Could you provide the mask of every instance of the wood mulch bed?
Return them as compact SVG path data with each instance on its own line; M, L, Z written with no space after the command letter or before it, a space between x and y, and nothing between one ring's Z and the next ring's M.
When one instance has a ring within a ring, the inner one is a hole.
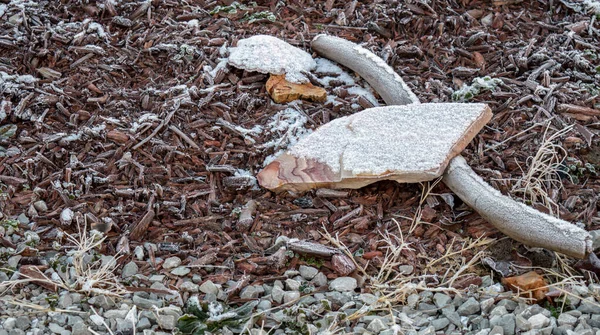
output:
M9 114L0 125L16 125L16 135L1 140L0 175L0 210L3 220L27 212L44 241L38 251L50 250L59 230L77 232L76 222L85 222L108 235L103 254L130 253L121 262L131 261L133 248L149 241L158 245L153 257L181 256L194 273L221 283L246 273L249 282L276 278L288 269L315 260L297 255L280 269L260 261L279 235L327 243L319 233L323 228L339 236L352 252L366 253L356 259L375 271L386 251L380 239L383 231L395 232L397 219L413 251L406 251L404 263L415 267L415 274L445 270L426 268L428 262L444 255L453 240L503 236L458 199L440 182L421 204L421 194L426 185L382 182L363 188L335 193L275 194L253 186L239 169L256 174L274 151L260 146L273 139L266 134L239 131L266 125L270 117L288 106L273 104L265 90L266 76L218 65L237 40L257 34L271 34L308 51L311 38L320 33L336 35L361 44L378 54L396 69L423 102L452 102L452 92L480 76L502 79L497 89L474 96L471 101L489 103L495 116L464 152L469 164L493 186L518 198L523 195L511 191L517 180L527 171L548 130L548 135L572 125L572 129L554 142L565 149L563 166L571 173L560 173L562 188L546 185L561 218L582 223L589 230L598 229L600 150L600 97L600 21L589 14L575 12L558 1L352 1L289 1L285 7L280 1L263 1L235 11L216 10L217 1L44 1L24 1L17 5L0 5L0 111ZM309 119L307 127L313 129L332 119L354 113L353 102L369 108L369 100L348 93L342 82L332 82L338 104L303 102L297 105ZM238 211L252 200L256 201L254 220L238 223ZM44 199L49 210L37 212L32 204ZM74 220L60 220L64 208L73 210ZM159 262L142 267L141 272L160 271ZM418 211L423 223L407 234ZM331 263L324 260L321 268L335 278ZM267 17L260 12L274 13L275 22ZM467 259L476 251L470 250L461 255ZM173 286L182 280L173 276ZM461 242L451 246L459 251Z

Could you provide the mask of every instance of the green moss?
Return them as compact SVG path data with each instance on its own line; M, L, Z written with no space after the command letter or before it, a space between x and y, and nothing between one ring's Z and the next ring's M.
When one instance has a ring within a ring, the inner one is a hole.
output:
M276 21L276 17L272 12L268 11L264 11L255 13L249 15L247 13L241 21L246 21L251 24L257 21L262 20L267 20L271 22L275 22Z
M474 78L471 85L463 85L459 90L455 91L452 95L452 101L466 101L470 100L482 92L490 90L494 90L503 80L486 76L482 77Z
M299 257L300 260L305 262L308 265L318 268L320 268L323 264L324 263L322 259L313 257L311 256L304 256L304 255Z

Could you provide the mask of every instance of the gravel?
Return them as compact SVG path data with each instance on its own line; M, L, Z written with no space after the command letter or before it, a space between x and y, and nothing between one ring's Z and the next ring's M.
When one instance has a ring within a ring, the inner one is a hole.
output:
M206 275L190 274L191 266L182 266L183 259L173 256L155 262L164 268L163 272L147 269L155 252L155 247L148 243L145 248L137 246L125 265L116 269L115 279L139 288L138 292L121 294L120 298L104 291L86 292L60 291L55 293L34 284L29 284L4 292L0 299L0 335L40 335L44 334L87 335L93 331L100 334L110 333L130 334L135 323L136 332L145 335L164 335L176 332L178 321L184 313L185 302L199 301L210 308L207 313L213 320L235 316L233 309L246 301L252 303L251 310L265 322L265 333L256 324L249 334L267 334L271 326L279 329L268 334L300 333L327 334L330 329L338 329L339 334L418 335L451 334L484 335L542 334L547 335L600 335L600 307L596 298L600 292L600 284L574 285L563 313L549 310L539 305L528 305L517 300L512 292L504 292L502 285L493 282L489 276L482 277L480 287L472 286L460 296L447 292L414 291L408 292L405 305L389 309L385 303L387 298L373 290L367 291L356 277L341 277L328 279L326 274L315 267L300 264L297 270L288 270L281 276L239 288L236 280L218 281L218 272L208 271ZM72 275L71 266L72 259L55 253L53 257L41 257L47 276L65 278ZM25 257L13 252L0 262L0 283L19 277L10 269L19 269ZM24 244L35 240L34 231L12 231L9 238L22 249ZM113 256L90 255L89 260L98 259L105 266L118 263ZM241 327L219 327L219 334L239 334ZM42 309L32 309L24 305L9 304L8 301L25 301ZM34 207L39 213L45 210L41 203ZM20 215L20 222L29 222L27 215ZM54 263L57 270L50 266L49 260ZM227 301L236 301L230 306Z

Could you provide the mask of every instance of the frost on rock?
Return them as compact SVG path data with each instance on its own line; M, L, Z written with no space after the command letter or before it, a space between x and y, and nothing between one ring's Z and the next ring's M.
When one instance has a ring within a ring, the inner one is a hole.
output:
M392 171L424 171L437 169L441 163L451 152L453 146L460 140L471 125L481 117L486 105L482 104L423 104L406 106L391 106L368 109L359 113L337 119L323 126L310 136L297 143L289 152L296 157L310 157L328 165L335 172L342 172L342 176L347 175L377 175Z
M240 40L237 47L230 48L229 62L232 66L249 71L276 74L286 74L286 78L289 82L296 83L305 83L310 81L301 73L304 71L309 72L316 68L316 63L308 53L285 42L275 37L266 35L257 35L249 38Z
M474 78L471 85L464 84L459 90L455 91L452 95L452 99L455 101L467 101L471 99L476 96L483 91L490 90L494 90L498 84L502 83L502 80L496 78L492 78L488 76L480 77Z
M301 191L315 187L358 188L382 179L396 180L402 182L413 182L431 180L442 174L450 159L460 153L491 117L491 111L485 104L429 103L371 108L355 114L334 120L320 127L316 131L302 139L285 154L279 157L258 174L258 180L262 186L271 189L289 189Z

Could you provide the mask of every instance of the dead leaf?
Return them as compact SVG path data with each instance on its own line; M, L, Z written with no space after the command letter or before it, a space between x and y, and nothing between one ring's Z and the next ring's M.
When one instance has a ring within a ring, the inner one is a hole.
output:
M59 287L55 284L51 283L47 277L43 274L43 270L48 267L35 266L31 265L24 265L19 268L20 275L26 279L32 280L32 283L36 284L49 290L56 292Z
M531 302L537 303L545 299L548 289L547 284L542 276L533 271L531 271L522 275L513 277L502 278L502 283L513 291L519 293L521 297L524 297L533 300Z

